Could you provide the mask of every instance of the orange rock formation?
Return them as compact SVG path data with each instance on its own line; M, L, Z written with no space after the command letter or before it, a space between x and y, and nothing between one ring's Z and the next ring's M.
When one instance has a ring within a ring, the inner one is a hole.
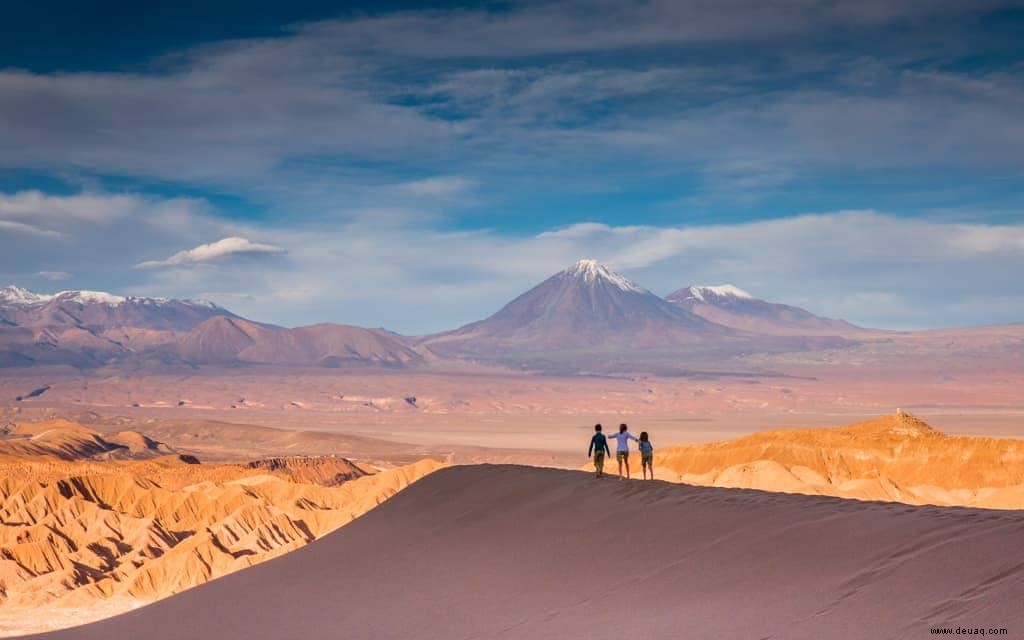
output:
M960 505L1002 509L1024 509L1024 441L1004 439L944 435L910 414L899 413L858 424L838 428L765 431L727 442L667 448L656 452L654 462L658 478L698 485L743 488L944 506Z
M78 624L122 612L295 549L351 521L414 481L442 466L430 460L369 475L343 458L322 465L281 458L273 465L191 464L186 456L168 455L142 460L66 460L102 448L93 432L70 423L19 429L22 439L5 440L6 452L0 461L0 635L11 635ZM148 447L146 436L118 434L128 448ZM359 478L334 487L311 483L319 480L336 482L345 472ZM45 446L48 433L60 442L54 450Z

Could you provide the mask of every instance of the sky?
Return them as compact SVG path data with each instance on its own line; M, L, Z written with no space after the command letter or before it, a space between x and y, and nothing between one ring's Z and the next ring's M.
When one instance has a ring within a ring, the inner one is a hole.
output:
M661 296L691 284L734 284L759 296L868 326L905 329L1024 321L1024 2L919 0L785 0L684 0L445 3L403 2L40 2L6 5L0 27L0 281L44 292L87 288L122 294L209 299L249 318L291 326L331 321L419 334L449 329L485 317L531 286L581 258L595 258Z

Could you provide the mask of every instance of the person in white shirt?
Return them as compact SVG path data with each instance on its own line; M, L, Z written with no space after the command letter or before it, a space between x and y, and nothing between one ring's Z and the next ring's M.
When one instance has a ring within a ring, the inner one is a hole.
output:
M630 478L629 459L629 447L628 440L638 441L637 438L628 432L628 428L626 424L620 424L619 433L614 436L617 443L617 447L616 456L618 464L618 470L619 478L622 479L623 467L625 464L626 479Z

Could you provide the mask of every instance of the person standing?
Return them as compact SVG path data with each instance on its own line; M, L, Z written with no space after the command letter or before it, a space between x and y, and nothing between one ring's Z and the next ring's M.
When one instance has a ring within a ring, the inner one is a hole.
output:
M650 479L653 480L653 446L650 441L648 433L645 431L640 433L638 445L640 450L643 475L644 479L647 479L647 474L650 470Z
M630 478L629 459L629 449L628 440L638 441L636 437L629 433L627 425L623 423L619 428L619 433L615 435L617 442L617 450L616 454L618 465L618 473L620 480L622 479L623 467L625 464L626 479Z
M596 473L595 477L600 478L603 474L604 459L606 453L610 456L610 451L607 444L607 440L605 436L602 432L602 424L596 424L594 428L595 432L590 442L588 449L588 459L592 454Z

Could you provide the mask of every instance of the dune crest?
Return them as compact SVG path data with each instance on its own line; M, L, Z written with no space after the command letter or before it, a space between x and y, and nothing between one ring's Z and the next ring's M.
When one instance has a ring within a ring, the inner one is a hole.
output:
M899 413L850 426L821 429L770 430L727 442L666 448L655 453L655 468L659 478L696 485L751 489L944 506L971 506L1001 509L1024 509L1024 441L1017 440L945 435L911 414Z

